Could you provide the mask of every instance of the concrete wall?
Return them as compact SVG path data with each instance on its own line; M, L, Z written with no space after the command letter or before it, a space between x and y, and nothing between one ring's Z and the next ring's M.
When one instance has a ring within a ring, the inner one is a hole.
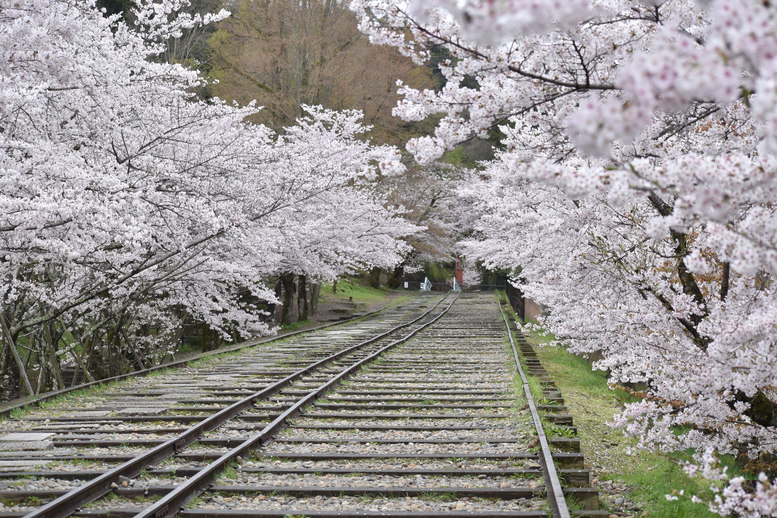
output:
M544 312L544 308L529 298L524 299L525 307L525 312L526 320L531 321L536 321Z

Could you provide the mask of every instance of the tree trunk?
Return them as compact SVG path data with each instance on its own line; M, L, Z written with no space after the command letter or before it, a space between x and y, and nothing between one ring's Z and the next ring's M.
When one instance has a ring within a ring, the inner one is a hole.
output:
M317 313L318 304L319 300L321 284L317 282L311 284L310 295L310 308L311 316L315 316Z
M35 390L35 394L39 394L45 392L45 388L48 382L47 369L43 365L41 361L36 382L34 386Z
M83 370L84 380L91 381L102 377L102 369L100 368L100 364L105 362L98 359L98 351L96 345L95 331L80 340L83 345L83 351L80 357L83 364Z
M691 297L701 310L701 312L692 314L687 318L678 316L678 321L685 329L689 336L698 348L705 352L712 338L700 333L698 329L700 324L708 317L709 311L705 298L692 272L690 272L685 264L683 259L689 254L687 234L670 229L670 234L675 244L675 254L676 258L675 271L679 279L683 292ZM648 199L659 214L666 217L673 213L673 208L654 193L650 193ZM655 292L651 287L646 290L651 292L670 312L674 313L674 309L664 296Z
M294 274L289 273L281 274L281 281L283 289L283 304L281 316L281 324L286 325L291 323L294 298Z
M84 383L85 382L90 382L95 381L95 378L90 371L87 362L84 362L82 357L77 354L73 349L70 349L70 353L73 358L75 362L81 370ZM77 371L74 375L72 384L75 385L77 378Z
M124 356L116 339L116 331L118 324L112 328L109 328L106 332L105 337L103 341L104 347L111 360L109 364L111 366L106 376L104 375L100 377L111 377L120 374L122 370Z
M404 271L403 272L403 267L400 265L393 269L389 275L387 282L388 287L395 289L400 288Z
M298 278L298 294L297 298L299 311L298 317L298 321L304 321L308 319L309 313L309 305L307 295L308 292L307 287L307 283L306 276L300 275Z
M122 345L121 330L124 325L125 317L125 313L123 310L117 317L114 325L110 327L107 333L105 343L114 357L112 370L110 373L111 376L122 374L125 370L125 366L128 362L132 365L132 361L128 356Z
M282 319L278 313L278 303L273 303L268 305L268 312L270 313L271 321L279 321ZM278 278L275 283L274 288L274 293L277 300L282 301L283 287L282 282L280 278ZM284 309L281 305L281 311Z
M14 338L11 334L4 316L0 314L0 324L3 340L5 343L12 356L17 368L19 377L21 377L25 391L30 395L34 395L34 392L21 359L17 350Z
M368 282L370 287L376 288L380 288L380 279L381 269L377 267L373 267L369 273L369 277Z
M10 347L0 347L0 401L6 401L17 398L21 395L19 390L21 379L19 374L17 365L11 351Z
M53 339L53 334L51 331L51 324L44 324L44 342L43 347L45 347L48 359L50 369L53 375L54 380L56 384L55 389L64 389L64 379L57 355L56 354L56 344Z
M724 262L723 264L721 284L720 291L720 300L725 301L729 290L730 278L730 262Z
M202 324L202 348L203 352L206 352L214 350L217 348L219 341L219 337L217 332L216 332L206 324Z

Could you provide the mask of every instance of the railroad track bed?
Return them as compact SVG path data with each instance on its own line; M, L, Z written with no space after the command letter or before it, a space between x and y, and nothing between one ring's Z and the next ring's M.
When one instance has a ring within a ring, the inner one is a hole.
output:
M166 462L173 453L176 461L197 470L262 428L285 409L286 398L273 398L282 387L333 365L348 364L384 346L418 321L417 326L433 315L443 297L420 298L366 320L280 341L271 348L263 347L250 348L235 354L212 358L159 376L128 380L115 387L84 396L74 394L55 406L30 410L23 418L5 420L0 426L0 510L21 515L121 464L178 438L192 427L211 419L226 407L244 404L232 413L193 434L184 442L172 445L157 459ZM117 476L110 486L123 487Z
M516 397L516 363L508 344L505 325L492 295L464 295L459 302L420 300L409 311L416 317L422 309L430 312L412 325L319 365L253 403L211 431L203 431L192 441L128 474L113 477L137 456L175 440L191 426L250 393L292 374L294 370L343 349L343 340L362 341L365 335L396 326L406 314L373 322L371 330L340 334L337 345L319 336L293 356L290 345L270 362L261 360L260 383L250 378L257 350L188 373L206 381L208 389L190 383L201 398L180 397L158 414L102 415L71 421L72 408L55 412L47 419L35 411L27 419L28 430L56 434L47 449L37 450L36 455L50 454L47 461L25 467L15 475L0 470L0 496L6 505L0 516L88 516L287 516L562 516L554 503L542 446L525 397ZM564 493L584 508L596 508L597 494L590 486L577 440L570 436L547 439L553 450L551 463L566 482ZM160 377L159 383L133 384L85 401L84 408L111 405L111 400L174 394ZM545 401L538 405L555 426L573 432L559 395L547 381ZM224 385L210 384L219 372L232 373ZM608 516L599 510L575 511L575 515ZM542 376L541 366L528 357L525 364ZM188 374L169 377L180 387ZM77 495L90 483L93 493Z

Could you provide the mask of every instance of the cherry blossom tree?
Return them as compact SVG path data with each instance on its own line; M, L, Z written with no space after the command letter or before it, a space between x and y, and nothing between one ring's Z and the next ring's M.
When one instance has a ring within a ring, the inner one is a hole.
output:
M19 376L26 391L63 386L62 365L76 366L88 380L130 367L144 367L169 353L184 318L201 320L226 337L236 338L271 332L260 303L277 301L264 280L290 267L321 279L375 265L388 267L400 261L406 247L399 238L416 230L369 188L375 176L400 173L397 149L370 145L358 137L366 131L358 112L336 112L306 106L306 115L281 135L245 120L259 108L231 106L217 99L198 100L192 92L203 83L194 71L159 60L167 39L227 15L178 14L186 0L136 1L132 28L117 16L105 16L88 0L6 0L0 7L0 134L4 151L0 157L0 331L2 338L3 396L14 396ZM37 384L27 378L27 370L38 374Z
M452 260L460 251L456 241L472 226L466 218L468 213L464 206L465 200L456 194L457 183L461 181L465 168L438 161L421 167L413 163L403 175L381 179L380 188L385 191L389 201L405 209L404 218L425 228L407 240L413 251L389 277L389 285L393 282L398 286L402 277L406 274L423 272L423 265L427 263Z
M543 323L575 352L598 355L597 367L609 370L614 383L647 385L643 401L628 406L617 422L645 445L671 450L693 447L698 462L688 470L715 481L710 495L697 495L720 515L769 516L777 512L775 394L775 296L773 282L777 236L775 165L777 14L769 3L719 0L568 0L465 0L407 1L355 0L352 5L373 43L393 45L421 64L444 49L448 57L439 67L447 82L440 90L417 90L401 84L395 114L409 121L438 118L435 134L410 141L407 148L424 164L462 142L500 128L502 151L466 182L461 192L474 206L478 238L465 242L471 256L506 269L521 266L521 288L551 310ZM721 454L734 454L752 468L772 465L756 482L725 474L716 465Z

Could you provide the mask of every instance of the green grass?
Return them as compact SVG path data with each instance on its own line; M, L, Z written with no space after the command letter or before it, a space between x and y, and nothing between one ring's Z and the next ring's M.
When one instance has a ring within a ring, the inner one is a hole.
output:
M583 357L568 353L564 347L549 346L535 348L540 360L545 368L549 368L545 362L551 361L559 373L550 375L559 384L559 376L564 377L566 382L574 381L576 388L598 396L611 397L619 402L635 400L632 396L623 390L613 390L608 387L606 372L593 370L589 361ZM556 339L548 333L542 334L537 332L525 333L527 341L533 345L545 344Z
M229 481L236 480L239 476L237 469L237 462L231 462L223 471L219 476L219 481Z
M451 150L446 152L443 156L444 161L454 165L459 165L471 168L475 168L477 165L477 163L472 161L462 146L458 146Z
M202 346L187 342L183 342L174 352L179 355L193 353L198 353L202 352Z
M319 299L322 302L347 302L351 301L357 304L368 304L385 298L392 291L385 288L374 288L362 285L346 279L338 280L335 293L332 292L332 284L328 283L322 284Z
M708 495L710 482L688 477L682 469L681 463L689 458L687 451L669 454L640 450L630 455L627 451L636 445L637 441L606 425L620 409L624 402L636 401L632 395L622 390L614 390L609 387L606 373L592 370L589 360L569 353L563 346L535 347L538 357L551 378L555 381L578 427L582 450L589 462L594 458L601 468L598 474L599 478L629 485L632 489L627 496L641 507L641 514L653 518L704 518L717 516L707 510L705 505L692 503L688 497L692 494ZM527 341L535 346L554 341L554 337L550 333L534 332L525 333ZM570 435L568 429L545 423L546 432L551 436L564 437ZM684 488L686 497L675 501L667 501L666 495L675 493ZM529 375L530 387L536 399L541 392L533 377ZM517 320L514 311L507 305L508 320ZM501 291L498 295L499 300L506 303L506 296Z
M40 497L36 496L31 496L27 497L23 495L17 496L9 496L0 498L0 502L3 506L12 507L16 505L20 504L31 507L35 507L43 505L44 501Z
M537 479L538 475L534 473L513 473L515 474L511 474L509 478L516 479Z
M543 428L547 436L553 438L573 438L577 437L573 429L564 426L556 425L552 423L547 422L543 422Z
M523 367L528 379L528 384L533 398L536 405L542 405L547 403L546 399L543 392L542 386L537 378L529 373L525 365ZM520 383L520 378L518 378L518 379Z
M457 495L453 492L433 492L421 492L418 497L419 499L424 501L439 502L448 502L452 501L457 500Z
M645 516L653 518L704 518L718 516L708 511L705 505L692 503L688 497L692 494L706 495L709 491L709 482L688 477L682 470L681 462L689 457L686 452L667 454L640 450L630 456L626 450L635 446L636 442L619 431L606 425L619 410L623 402L634 401L633 397L624 391L609 389L605 372L592 370L590 363L584 358L569 353L564 347L536 347L539 359L550 376L555 381L561 392L578 428L583 452L589 462L594 458L603 469L598 474L600 479L624 483L633 488L627 496L638 504ZM551 335L534 332L526 334L526 338L533 346L554 340ZM676 501L668 501L665 496L684 488L686 496ZM550 435L563 435L562 430L550 429Z
M305 320L299 321L288 324L284 324L282 327L282 331L295 331L305 326L315 323L309 319Z

